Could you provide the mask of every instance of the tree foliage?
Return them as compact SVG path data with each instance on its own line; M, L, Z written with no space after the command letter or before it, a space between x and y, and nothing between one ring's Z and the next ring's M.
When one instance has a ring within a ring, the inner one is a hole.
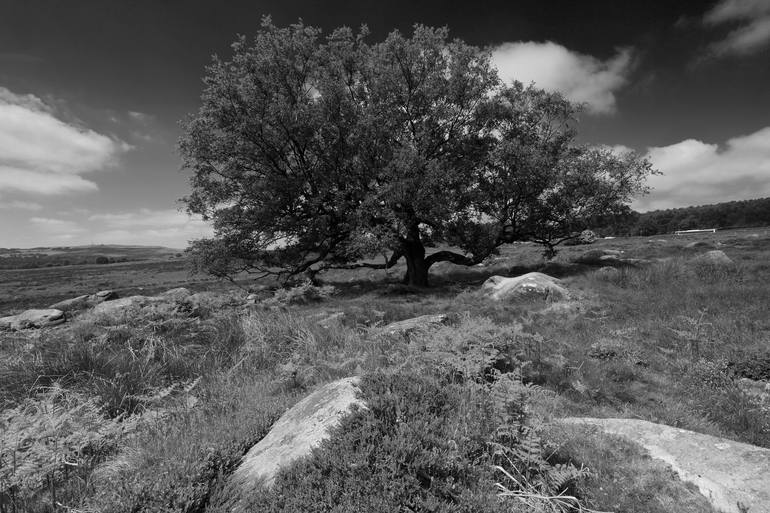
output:
M644 192L644 179L652 172L649 163L633 153L619 157L610 151L576 145L575 118L580 109L560 96L518 83L502 84L487 52L458 40L449 40L448 31L416 25L411 38L394 31L381 43L370 44L364 28L358 34L344 27L322 38L319 30L300 23L281 29L266 18L255 38L235 41L231 60L216 59L207 69L201 109L187 121L179 146L186 167L192 171L190 196L185 199L188 211L214 221L215 238L195 241L191 249L201 266L215 274L226 277L242 270L290 275L336 267L390 267L403 257L407 264L407 283L426 286L429 267L440 260L469 265L480 262L504 243L529 239L545 245L548 251L579 233L591 218L618 210L635 194ZM455 249L426 254L426 244L440 242ZM371 256L384 255L383 264L373 264Z

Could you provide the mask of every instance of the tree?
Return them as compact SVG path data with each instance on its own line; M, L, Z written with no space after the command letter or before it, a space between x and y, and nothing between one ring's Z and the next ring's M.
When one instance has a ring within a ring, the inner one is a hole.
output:
M342 27L323 40L318 29L300 23L279 29L267 17L252 43L242 37L234 43L232 60L215 59L207 69L201 109L187 121L179 146L185 168L192 170L190 196L184 199L188 210L214 222L215 238L194 241L190 250L202 267L220 277L243 271L277 274L287 277L338 267L392 267L402 258L407 262L406 284L427 286L430 266L443 260L465 265L478 264L503 244L517 240L531 240L545 245L550 256L558 244L580 233L591 218L622 208L633 195L644 191L644 179L652 172L649 163L634 154L623 155L575 144L575 117L580 109L559 95L519 84L502 85L487 52L448 37L448 31L416 25L411 38L394 31L382 43L368 44L365 28L358 33ZM427 254L426 243L432 239L454 248ZM372 263L372 255L384 255L384 263Z

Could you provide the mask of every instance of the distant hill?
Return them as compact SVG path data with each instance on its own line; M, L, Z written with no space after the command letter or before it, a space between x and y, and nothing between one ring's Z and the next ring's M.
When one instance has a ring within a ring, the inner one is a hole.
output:
M646 236L669 233L679 230L718 228L719 229L761 227L770 226L770 198L735 201L698 206L652 211L642 213L631 211L623 215L605 219L598 221L594 229L603 235L637 235Z
M88 246L72 246L42 247L22 249L14 248L0 248L0 270L17 269L27 269L73 265L104 264L157 260L164 260L181 257L183 250L157 246L107 245L90 245Z

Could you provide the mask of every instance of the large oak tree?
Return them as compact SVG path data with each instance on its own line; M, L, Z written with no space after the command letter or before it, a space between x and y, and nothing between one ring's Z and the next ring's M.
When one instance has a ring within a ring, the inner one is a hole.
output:
M381 43L368 43L365 28L358 34L344 27L323 38L319 30L301 23L279 29L267 17L253 41L240 37L228 62L217 58L207 69L201 109L186 122L179 147L187 169L191 170L191 194L184 200L189 211L214 221L215 237L192 242L191 251L205 270L224 277L242 271L278 273L288 277L335 267L391 267L403 258L407 263L406 283L427 286L429 267L442 260L469 266L481 262L501 245L520 239L543 243L547 253L588 226L591 219L623 210L634 195L645 192L645 180L652 171L649 162L632 153L624 155L576 144L575 118L580 109L558 94L500 81L488 52L448 37L448 30L416 26L411 38L394 31ZM426 245L433 241L455 249L426 253ZM383 255L383 264L371 264L373 255Z

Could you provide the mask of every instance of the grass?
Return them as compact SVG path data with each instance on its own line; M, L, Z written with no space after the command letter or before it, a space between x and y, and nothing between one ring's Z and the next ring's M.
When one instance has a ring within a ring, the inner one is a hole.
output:
M567 490L587 508L604 511L709 511L701 497L630 443L593 432L557 430L551 421L573 415L640 418L770 447L770 405L741 388L738 378L766 379L770 372L770 330L764 305L770 304L769 238L746 238L737 233L713 235L736 264L723 268L694 265L689 259L704 249L684 247L691 240L655 242L637 238L600 241L589 248L621 249L628 256L654 262L605 274L570 261L589 247L568 247L551 263L542 262L534 245L518 245L482 267L460 269L448 264L437 268L429 291L408 290L395 284L398 276L360 271L328 275L329 286L308 296L301 290L282 292L263 304L245 305L243 291L204 293L192 308L170 303L108 315L84 313L57 329L0 334L0 407L35 426L51 419L40 405L48 400L60 419L80 416L85 422L58 431L30 428L12 441L5 431L0 462L0 511L59 511L222 511L227 505L226 479L245 451L265 434L279 414L317 385L349 375L365 375L364 394L376 408L353 415L323 449L285 472L274 492L258 491L249 499L266 511L320 511L395 510L407 503L416 511L557 511L558 501L542 501L547 480L524 463L531 460L547 475L556 464L591 469L573 479ZM514 274L535 269L559 275L578 298L567 304L491 302L480 294L479 285L492 274ZM23 489L15 482L20 464L45 458L44 441L80 448L37 473L37 484ZM449 315L448 325L403 336L382 334L379 325L435 312ZM508 375L522 378L509 392L517 398L505 419L495 409L495 394ZM500 449L500 427L517 426L505 450ZM393 403L408 416L393 424ZM7 464L12 445L15 464ZM355 464L356 474L342 471ZM37 292L47 302L49 291Z

